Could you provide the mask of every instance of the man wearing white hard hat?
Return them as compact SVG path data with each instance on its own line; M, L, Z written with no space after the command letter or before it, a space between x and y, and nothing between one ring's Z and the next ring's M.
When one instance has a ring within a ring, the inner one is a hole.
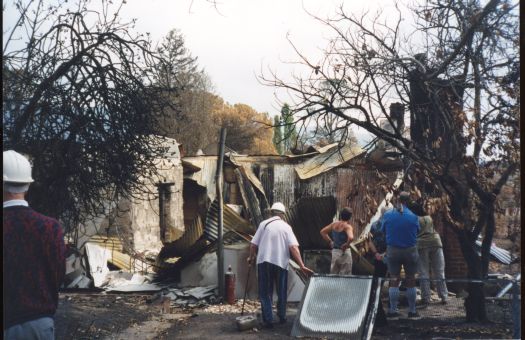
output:
M276 290L278 298L277 305L277 314L282 325L286 321L287 288L288 266L291 253L293 258L299 265L301 269L305 274L310 275L314 273L304 265L299 250L299 244L290 226L283 220L285 213L285 207L281 202L277 202L272 205L271 209L272 217L261 222L251 242L250 251L250 256L247 261L251 265L256 256L258 279L259 298L261 305L263 326L267 328L273 328L273 323L272 302L274 283L276 283Z
M38 213L29 207L25 197L30 185L33 181L30 163L24 156L12 150L3 152L3 253L4 339L54 339L54 316L58 303L58 290L65 275L65 248L61 226L56 220Z

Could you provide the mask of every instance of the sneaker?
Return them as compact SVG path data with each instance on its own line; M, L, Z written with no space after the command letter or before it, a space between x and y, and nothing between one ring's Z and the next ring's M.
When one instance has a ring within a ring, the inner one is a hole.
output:
M417 320L421 319L421 316L416 312L409 312L408 314L408 318L410 319Z
M400 315L400 313L398 312L387 312L386 316L388 320L389 319L398 319Z
M286 318L280 318L279 324L280 322L280 324L284 324L288 321L287 320Z
M448 303L446 299L442 299L441 302L442 305L446 305Z

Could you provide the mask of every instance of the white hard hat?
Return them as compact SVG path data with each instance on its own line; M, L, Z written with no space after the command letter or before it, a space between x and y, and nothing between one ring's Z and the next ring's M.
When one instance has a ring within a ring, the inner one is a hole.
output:
M281 202L277 202L272 205L270 210L274 211L278 211L284 213L285 213L285 206Z
M31 166L27 158L20 154L12 150L8 150L3 152L3 182L14 183L32 183L33 181L31 174Z

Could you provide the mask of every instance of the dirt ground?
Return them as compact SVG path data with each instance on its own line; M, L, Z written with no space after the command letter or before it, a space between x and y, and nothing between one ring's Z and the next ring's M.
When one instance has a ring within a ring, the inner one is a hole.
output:
M97 293L61 293L56 318L56 340L69 339L205 339L213 338L219 340L244 339L291 339L290 335L298 306L290 302L287 313L289 321L283 325L276 324L273 329L263 329L257 328L241 332L236 329L235 318L240 315L241 305L240 301L234 306L218 305L187 309L175 307L168 307L151 301L151 295L121 295ZM511 325L498 323L483 325L462 322L462 315L455 310L460 304L452 302L445 306L437 305L421 310L422 320L407 320L402 318L395 322L390 321L388 326L374 328L373 339L494 339L511 338ZM247 300L245 313L252 314L258 312L258 302ZM402 309L402 314L407 312Z

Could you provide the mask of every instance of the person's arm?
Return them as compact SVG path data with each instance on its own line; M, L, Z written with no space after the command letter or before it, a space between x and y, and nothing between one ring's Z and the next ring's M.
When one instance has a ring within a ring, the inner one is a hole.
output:
M308 275L312 275L314 272L310 269L305 266L303 262L300 254L299 247L298 245L291 245L289 248L291 254L293 259L298 263L302 272Z
M250 243L250 252L249 256L247 260L249 266L251 266L255 259L257 254L257 250L258 248L256 244Z
M333 242L329 236L328 234L332 229L332 224L330 224L321 229L320 233L322 237L325 241L329 243L330 248L333 248Z
M345 231L347 235L347 240L341 247L341 249L343 252L347 250L354 238L353 232L353 228L352 226L348 224L345 228Z

